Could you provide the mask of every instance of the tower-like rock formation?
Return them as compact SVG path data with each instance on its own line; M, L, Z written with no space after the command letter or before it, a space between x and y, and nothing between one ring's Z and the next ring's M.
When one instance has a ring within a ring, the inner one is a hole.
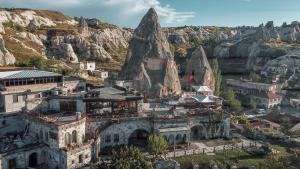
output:
M186 82L186 87L190 87L193 85L201 85L210 87L210 89L214 90L215 86L215 80L213 72L211 67L207 59L204 49L200 46L193 52L191 57L188 61L187 65L185 78Z
M129 80L133 80L133 85L135 89L141 92L145 92L147 96L154 97L158 97L167 96L171 94L180 94L181 90L181 86L179 80L177 67L172 54L170 50L169 44L161 27L159 23L157 14L152 7L143 18L138 27L135 29L133 37L130 42L125 63L120 74L120 78Z
M88 36L89 32L88 29L88 25L84 18L82 17L79 19L78 32L84 36Z

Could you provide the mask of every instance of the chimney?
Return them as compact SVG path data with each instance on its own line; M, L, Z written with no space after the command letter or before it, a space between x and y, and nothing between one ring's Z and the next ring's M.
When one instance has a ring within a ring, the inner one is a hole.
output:
M76 112L76 120L80 120L81 118L81 112Z

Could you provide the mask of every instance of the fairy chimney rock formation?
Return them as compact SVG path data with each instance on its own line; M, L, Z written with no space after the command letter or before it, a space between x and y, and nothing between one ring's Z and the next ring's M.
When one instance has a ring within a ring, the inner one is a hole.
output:
M155 10L152 7L143 18L139 25L135 30L127 52L127 57L124 65L120 74L120 78L129 80L133 80L133 85L136 90L143 92L149 97L159 97L171 95L177 95L181 93L181 87L178 75L177 67L172 54L170 50L169 44L163 32L159 23L158 16Z
M186 83L186 87L190 87L194 85L208 86L210 89L214 90L215 84L215 80L213 72L211 67L206 56L204 49L200 46L193 52L191 57L188 61L187 67L186 70L186 77L185 75Z
M86 36L88 36L89 32L88 29L88 25L84 18L82 16L79 20L78 31L81 35Z

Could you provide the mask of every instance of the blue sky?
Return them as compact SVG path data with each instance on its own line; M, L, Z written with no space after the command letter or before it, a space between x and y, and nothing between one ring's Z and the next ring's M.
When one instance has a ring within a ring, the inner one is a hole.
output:
M98 18L110 23L116 24L122 27L124 26L133 28L137 26L141 18L150 7L154 7L159 14L162 26L202 25L219 26L240 26L244 25L257 26L261 23L265 23L270 20L274 21L275 25L280 25L284 22L289 23L296 20L300 21L300 0L0 0L0 7L20 7L58 10L70 16L82 16L92 18Z

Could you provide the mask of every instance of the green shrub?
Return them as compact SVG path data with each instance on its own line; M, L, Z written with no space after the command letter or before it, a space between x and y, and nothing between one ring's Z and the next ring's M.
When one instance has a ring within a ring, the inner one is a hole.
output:
M16 66L25 67L35 67L39 69L43 69L47 68L48 65L47 64L43 58L36 56L32 56L34 57L27 58L17 62L16 65Z

